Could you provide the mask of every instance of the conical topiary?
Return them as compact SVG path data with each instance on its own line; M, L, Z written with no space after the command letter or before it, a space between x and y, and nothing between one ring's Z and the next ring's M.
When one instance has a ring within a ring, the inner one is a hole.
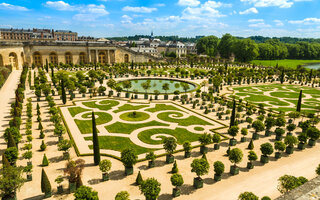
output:
M42 162L42 166L48 166L49 164L49 162L47 158L46 154L44 154Z
M46 148L46 143L45 145L44 140L42 140L42 144L40 146L41 151L44 151Z
M2 154L2 162L3 168L6 167L7 167L11 166L8 160L5 155L6 154Z
M45 169L42 169L41 180L41 191L46 194L52 193L51 192L51 185L46 173L44 170Z
M178 173L179 170L178 169L176 161L173 163L172 172L173 173Z
M253 150L254 148L253 140L251 139L249 144L248 147L249 150Z
M42 122L40 120L38 127L39 130L42 130L43 129Z
M45 137L43 130L40 130L40 134L39 138L42 139Z
M136 183L137 185L141 185L143 181L142 174L141 176L140 170L139 172L136 179Z
M302 97L302 90L300 90L299 98L298 101L296 111L299 112L301 111Z
M12 135L10 131L8 133L8 138L7 136L8 139L7 144L7 148L12 147L17 147L16 144L15 140Z

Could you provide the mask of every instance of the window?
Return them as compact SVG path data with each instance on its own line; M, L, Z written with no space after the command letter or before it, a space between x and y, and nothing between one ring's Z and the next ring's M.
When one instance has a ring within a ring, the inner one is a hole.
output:
M65 63L67 64L71 64L72 62L72 54L69 52L68 51L65 55Z

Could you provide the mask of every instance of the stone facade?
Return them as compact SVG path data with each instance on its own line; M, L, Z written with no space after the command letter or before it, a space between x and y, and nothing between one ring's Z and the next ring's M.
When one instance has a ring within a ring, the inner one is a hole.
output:
M119 46L102 42L62 42L54 41L50 42L0 42L0 65L12 65L14 69L18 69L24 64L32 65L30 64L42 65L46 63L46 62L55 64L62 63L66 64L95 63L109 64L118 63L141 62L160 61L159 59L150 55L133 51Z

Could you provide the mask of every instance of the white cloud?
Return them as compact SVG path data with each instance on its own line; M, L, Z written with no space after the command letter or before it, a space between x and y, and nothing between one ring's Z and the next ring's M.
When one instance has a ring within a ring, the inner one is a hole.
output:
M294 3L288 0L239 0L242 2L248 2L250 4L254 4L255 7L267 7L274 6L282 8L288 8L292 6L293 4Z
M265 22L259 22L261 23L249 24L249 27L258 28L267 28L272 26L268 24L263 23Z
M192 7L197 6L201 3L200 2L199 0L179 0L178 3L178 5L183 6L191 6Z
M291 24L299 24L310 25L320 23L320 18L306 18L302 20L293 20L287 21Z
M125 24L132 23L133 18L127 15L124 15L120 18L122 18L121 21L121 23Z
M262 19L249 19L248 22L250 23L263 22L265 21Z
M224 7L229 7L233 6L230 4L226 4L219 2L211 1L207 1L199 7L188 7L182 11L182 19L195 20L203 19L206 20L210 20L210 18L216 18L223 17L226 15L221 14L217 8Z
M280 20L275 20L272 22L276 23L276 26L284 26L284 23Z
M108 10L107 12L104 5L102 5L89 4L86 9L88 10L84 12L87 12L99 15L101 16L109 14Z
M72 6L69 4L63 1L47 1L45 4L45 6L58 10L63 11L72 11L76 9L76 7Z
M27 11L30 10L25 7L14 5L5 3L1 3L0 5L0 9L4 10L8 10L21 11Z
M122 9L124 11L128 11L142 13L150 13L157 10L157 8L153 8L145 7L141 6L143 7L133 7L127 6Z
M250 8L246 10L241 12L241 10L239 13L240 15L251 14L251 13L256 14L258 13L258 11L255 7L251 7L253 8Z
M167 5L163 3L159 3L154 5L156 7L163 7Z

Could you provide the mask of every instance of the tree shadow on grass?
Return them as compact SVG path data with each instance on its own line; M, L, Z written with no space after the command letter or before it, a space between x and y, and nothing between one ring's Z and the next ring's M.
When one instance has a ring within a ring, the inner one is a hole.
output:
M110 179L111 180L121 180L125 178L126 176L123 170L115 170L117 171L113 171L109 173Z
M171 194L161 194L158 198L158 200L172 200L173 198Z

